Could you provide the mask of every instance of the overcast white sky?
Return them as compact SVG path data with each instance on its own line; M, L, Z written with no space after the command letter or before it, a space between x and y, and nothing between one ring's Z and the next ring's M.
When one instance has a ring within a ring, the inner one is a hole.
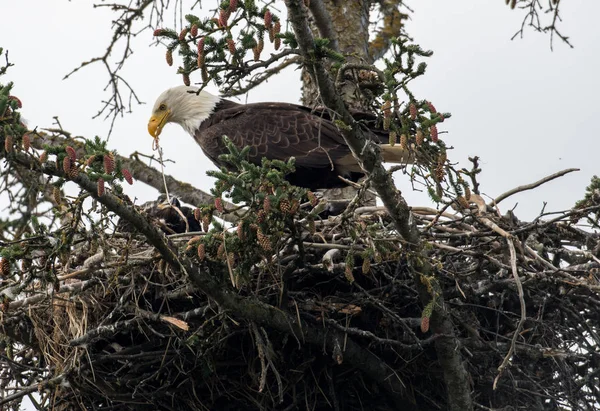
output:
M430 99L439 110L451 112L454 116L443 124L445 142L456 147L450 157L467 165L467 156L480 155L483 172L480 179L484 193L495 196L515 186L531 182L563 168L579 167L582 171L562 178L532 192L517 195L503 205L503 211L519 202L517 213L521 218L533 218L547 200L551 209L567 209L581 196L592 175L600 172L592 154L600 150L595 124L600 110L598 104L600 61L598 57L600 1L571 0L563 2L563 32L569 35L575 50L556 41L554 53L550 50L548 36L528 31L523 39L509 40L520 25L523 12L507 8L501 0L484 2L473 0L440 1L421 0L409 2L415 12L407 28L420 45L435 52L429 62L428 74L413 85L418 97ZM94 9L91 1L70 2L63 0L44 1L23 0L3 3L2 14L10 17L0 25L0 45L9 50L14 66L3 80L15 80L14 94L23 100L23 113L31 126L51 127L53 116L59 116L62 126L74 133L89 137L108 134L108 122L91 118L100 106L106 75L101 65L91 66L65 81L61 78L82 61L102 53L110 37L111 12L107 9ZM157 95L166 88L180 83L180 76L164 63L164 47L149 47L153 40L151 31L143 31L134 42L135 54L128 63L123 73L147 105L134 107L134 111L118 121L109 145L125 155L134 151L151 152L151 139L145 130L150 109ZM167 156L177 162L168 166L167 173L207 190L212 186L204 171L213 168L194 141L176 126L166 127L161 143ZM248 95L248 101L299 101L298 72L289 70ZM410 185L398 177L398 183L411 204L420 205L428 201L426 196L409 192ZM156 197L153 191L138 183L127 192L143 201ZM205 2L204 10L214 7L215 1Z
M547 200L549 209L566 209L581 197L591 176L600 172L597 161L600 146L595 123L599 118L600 60L598 56L600 1L564 0L562 32L568 35L576 48L572 50L558 41L551 53L548 36L527 31L524 39L509 40L521 23L522 12L510 10L502 1L457 0L453 1L413 0L409 4L415 11L407 29L422 47L434 51L427 74L413 86L418 98L430 99L440 111L450 111L454 116L443 124L445 142L456 147L450 157L467 165L467 156L480 155L483 172L480 179L484 193L494 196L567 167L580 167L581 171L552 182L533 192L519 194L502 205L503 212L518 202L517 215L521 218L533 218ZM107 135L109 123L91 119L100 106L106 75L100 65L87 68L65 82L60 79L82 61L103 53L111 34L111 11L92 8L93 1L39 0L5 1L1 4L0 46L9 50L10 59L15 65L1 81L13 80L16 84L14 92L23 102L23 113L31 127L53 127L53 116L59 116L63 127L75 134L89 137ZM181 79L165 62L163 47L149 47L153 40L151 31L144 31L134 40L135 53L122 73L148 105L134 107L134 111L118 121L109 145L124 155L137 150L151 154L151 139L145 129L153 101L164 89L180 83ZM165 128L161 142L167 156L177 162L168 166L167 173L205 190L212 186L204 171L213 168L194 141L177 126ZM288 71L248 95L248 101L276 101L299 102L298 72ZM125 189L129 195L143 201L156 198L155 192L138 183ZM410 185L398 177L398 183L411 205L424 205L427 197L410 192ZM206 9L213 7L216 1L203 1Z

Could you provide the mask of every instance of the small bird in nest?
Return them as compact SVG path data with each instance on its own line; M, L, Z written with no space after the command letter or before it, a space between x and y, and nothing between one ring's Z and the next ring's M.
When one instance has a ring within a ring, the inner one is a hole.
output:
M170 201L166 201L166 196L162 195L156 200L144 203L139 207L139 211L149 216L160 229L167 234L183 233L188 232L202 231L201 225L194 217L193 209L187 206L182 206L178 198L171 196ZM117 229L122 232L133 232L135 228L127 221L121 218L117 225Z

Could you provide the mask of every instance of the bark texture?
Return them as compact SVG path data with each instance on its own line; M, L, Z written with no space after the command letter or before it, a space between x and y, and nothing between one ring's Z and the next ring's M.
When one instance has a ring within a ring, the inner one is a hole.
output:
M329 47L343 55L346 59L346 63L354 63L369 64L373 62L369 54L369 34L368 30L370 1L361 0L351 1L327 0L312 0L310 4L312 27L314 35L322 38L330 38ZM311 74L304 68L302 72L302 101L304 105L311 107L322 105L317 88L311 78ZM352 84L348 83L342 87L342 97L350 109L363 109L354 97L356 89ZM326 67L331 71L331 61ZM332 33L336 37L331 39ZM328 15L329 19L322 17Z

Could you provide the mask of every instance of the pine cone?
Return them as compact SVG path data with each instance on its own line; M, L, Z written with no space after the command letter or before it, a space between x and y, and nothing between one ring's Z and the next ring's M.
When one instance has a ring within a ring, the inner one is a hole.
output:
M416 145L419 147L423 144L424 140L424 134L422 130L420 129L418 129L416 135L415 140L416 138Z
M61 189L55 186L53 189L53 197L58 206L59 205L60 205L62 199L61 196Z
M264 235L260 229L257 232L257 236L258 242L262 249L266 251L271 251L272 249L271 242L268 236Z
M409 105L409 109L411 120L416 120L417 114L417 109L414 103L412 103Z
M307 194L308 200L309 200L311 205L314 207L318 204L318 200L314 193L312 191L308 191Z
M430 102L427 102L427 106L428 106L430 112L434 114L437 113L435 106Z
M235 13L236 9L237 11L238 4L238 0L230 0L229 5L229 9L230 13Z
M264 222L266 218L266 212L263 210L259 210L257 214L257 221L259 224Z
M259 38L257 45L258 50L259 54L262 53L262 52L264 48L264 42L263 38Z
M188 240L187 245L189 247L194 245L198 243L202 238L202 236L195 236Z
M214 200L215 209L220 213L223 213L224 209L223 202L222 198L218 197Z
M281 199L279 205L280 211L285 214L290 212L291 208L291 206L290 202L286 199Z
M428 317L423 317L421 320L421 331L424 333L428 332L430 323L430 318Z
M385 130L389 130L391 123L391 117L384 117L383 124L383 129Z
M274 30L272 25L268 30L269 37L269 41L272 43L273 43L275 39L275 35Z
M70 172L71 168L71 160L69 156L65 156L63 159L63 170L65 175L68 176Z
M238 238L243 241L245 237L243 227L243 223L241 223L237 226L237 230L236 230Z
M183 73L182 78L183 76L183 81L186 86L190 86L190 78L188 73Z
M352 272L353 271L353 267L350 264L346 263L345 268L345 276L349 283L352 283L356 280L355 279Z
M271 210L271 201L269 196L266 196L264 199L263 204L263 208L265 212L265 213L269 213Z
M268 8L265 12L264 17L264 22L265 28L269 29L271 27L272 21L272 15L269 9Z
M70 146L66 146L65 149L65 151L67 155L70 159L72 163L76 163L74 162L78 159L77 158L76 152L74 148Z
M430 132L431 138L433 142L437 142L438 140L438 132L437 127L435 124L430 127Z
M383 102L382 109L384 116L384 118L388 118L391 117L391 101L387 100Z
M204 233L209 231L210 224L210 220L209 216L205 216L202 219L202 223Z
M10 261L6 258L1 258L0 261L0 277L8 277L10 274Z
M13 148L13 139L11 135L6 135L4 145L6 153L7 152L11 152Z
M199 244L197 250L198 257L200 261L203 261L205 258L205 245L203 244Z
M193 212L193 213L195 220L200 221L202 216L201 215L201 210L199 208L195 208Z
M400 137L400 144L402 148L402 149L407 150L408 148L408 137L404 134L403 133Z
M296 214L299 209L300 204L298 200L297 199L293 199L290 207L289 214L292 215Z
M103 160L104 170L106 174L111 174L114 172L115 168L115 162L114 157L112 153L108 153L110 154L106 154L103 156Z
M79 169L77 166L73 165L71 165L71 167L68 173L68 177L71 179L75 179L78 175L79 173Z
M218 22L220 27L227 27L227 24L229 16L229 11L224 9L220 9Z
M131 174L128 169L122 169L121 171L125 180L126 180L129 185L132 185L133 183L133 178Z
M389 145L393 147L394 146L395 146L397 139L397 133L394 131L390 131L389 136Z
M369 258L364 258L362 266L362 272L363 274L367 274L370 272L371 266L371 262Z
M178 40L179 39L180 43L181 42L185 41L185 37L189 31L188 28L185 28L180 32Z
M198 34L198 28L197 24L194 24L191 26L190 33L192 37L196 37Z
M232 55L235 54L236 50L234 40L230 38L229 38L225 41L227 41L227 46L229 50L229 51Z
M172 66L173 64L173 59L172 50L168 49L166 53L166 61L169 66Z
M274 49L277 50L280 48L281 42L281 38L277 37L275 37L274 42Z
M100 197L104 195L105 191L105 183L103 179L101 178L100 177L97 181L97 193L98 197Z
M97 156L93 155L91 156L86 160L85 165L88 167L90 167L93 163L95 161L96 157Z
M29 151L29 150L31 146L31 142L29 134L24 134L22 138L22 145L23 149L25 152Z
M48 158L48 153L45 151L43 151L40 156L39 160L42 164L46 162Z

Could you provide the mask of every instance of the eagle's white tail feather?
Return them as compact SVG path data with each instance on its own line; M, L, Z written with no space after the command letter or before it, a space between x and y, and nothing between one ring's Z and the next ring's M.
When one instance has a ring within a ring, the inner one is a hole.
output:
M415 162L414 153L408 150L404 149L398 144L392 146L388 144L381 144L380 147L382 149L382 153L383 161L387 163L406 164L411 164Z
M388 144L380 144L383 161L386 163L405 164L413 164L415 160L414 152L404 149L398 144L392 146ZM342 174L353 172L365 172L361 168L352 154L349 154L336 161L336 169Z

